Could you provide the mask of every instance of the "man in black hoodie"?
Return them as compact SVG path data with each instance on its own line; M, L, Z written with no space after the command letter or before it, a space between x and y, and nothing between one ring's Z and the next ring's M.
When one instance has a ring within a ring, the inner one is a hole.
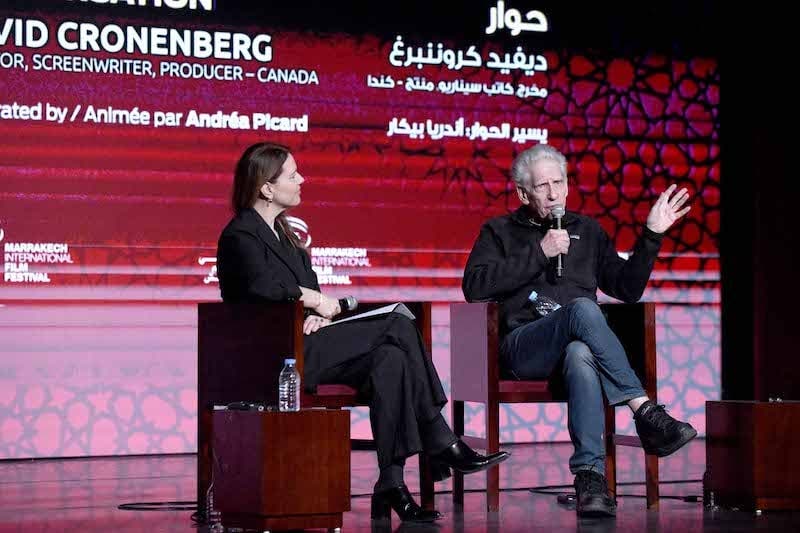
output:
M569 431L575 450L570 460L570 470L576 475L577 509L580 516L615 516L616 505L608 493L604 472L604 426L603 393L611 405L627 404L633 412L636 428L646 452L662 457L671 454L697 435L690 424L674 420L662 407L650 401L629 364L622 345L607 324L596 302L597 289L626 302L635 302L642 296L659 250L664 232L689 211L688 192L673 185L661 194L648 215L644 229L627 261L619 257L609 236L594 219L571 212L563 213L559 230L556 218L565 203L568 191L566 158L550 145L538 145L519 154L510 168L522 206L512 213L485 222L467 262L462 287L467 301L497 300L501 307L501 370L519 379L547 379L555 372L561 372L568 393ZM557 309L546 313L541 303L549 303Z

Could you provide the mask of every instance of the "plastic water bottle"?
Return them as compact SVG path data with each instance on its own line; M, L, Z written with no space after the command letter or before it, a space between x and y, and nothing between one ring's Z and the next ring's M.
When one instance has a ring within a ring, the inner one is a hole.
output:
M550 298L539 294L535 291L532 291L528 298L534 310L541 318L552 312L562 307L557 302Z
M278 405L279 411L300 411L300 376L295 365L297 361L293 358L288 358L284 360L284 365L279 375L279 392Z

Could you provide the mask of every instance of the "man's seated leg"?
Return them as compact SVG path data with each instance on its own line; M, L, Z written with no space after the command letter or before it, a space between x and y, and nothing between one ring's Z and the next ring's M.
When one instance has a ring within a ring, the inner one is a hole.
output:
M597 365L604 393L610 405L620 405L637 398L645 398L645 393L642 384L631 367L624 348L614 332L610 328L602 311L596 302L587 298L578 298L566 305L570 317L569 332L573 340L579 340L586 344L593 355Z
M575 450L570 460L570 469L575 475L574 483L577 499L576 510L579 516L616 516L616 503L609 493L606 479L604 475L605 461L604 438L604 403L597 363L595 358L585 343L578 341L573 341L567 346L562 366L562 373L568 396L568 428Z
M578 298L566 306L570 316L570 333L586 344L594 355L598 365L602 386L610 405L619 405L626 402L634 413L634 421L644 449L646 453L663 457L676 451L696 436L697 432L690 424L679 421L667 414L663 407L655 404L649 400L644 392L640 382L631 368L623 347L606 322L598 305L588 298Z
M570 460L570 469L575 475L575 485L578 501L576 509L580 516L615 516L616 506L608 491L604 475L605 457L603 436L604 428L604 405L597 361L584 342L570 342L572 335L570 326L576 319L574 306L569 305L536 321L517 328L506 337L502 351L502 358L505 370L521 379L548 379L560 364L568 396L568 426L575 451Z

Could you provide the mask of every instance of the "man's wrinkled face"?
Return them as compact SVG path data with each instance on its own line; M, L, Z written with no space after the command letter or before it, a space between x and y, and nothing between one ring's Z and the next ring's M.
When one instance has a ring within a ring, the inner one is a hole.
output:
M568 191L567 180L561 173L560 165L557 161L549 159L540 159L530 166L530 179L528 188L517 187L518 196L523 204L528 206L532 216L537 220L542 221L550 218L553 207L558 205L565 206Z

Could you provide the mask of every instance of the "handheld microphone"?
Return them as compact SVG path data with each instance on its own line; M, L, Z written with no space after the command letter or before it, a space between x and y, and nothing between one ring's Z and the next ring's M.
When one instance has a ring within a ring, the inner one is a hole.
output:
M556 229L561 230L562 228L562 218L565 213L565 209L563 205L555 205L551 210L551 215L555 218L556 222ZM563 271L562 260L563 262L562 255L564 254L558 254L557 258L557 262L556 273L557 277L562 277Z
M355 310L358 306L358 302L356 298L350 295L345 297L338 300L339 306L342 312L347 312Z

